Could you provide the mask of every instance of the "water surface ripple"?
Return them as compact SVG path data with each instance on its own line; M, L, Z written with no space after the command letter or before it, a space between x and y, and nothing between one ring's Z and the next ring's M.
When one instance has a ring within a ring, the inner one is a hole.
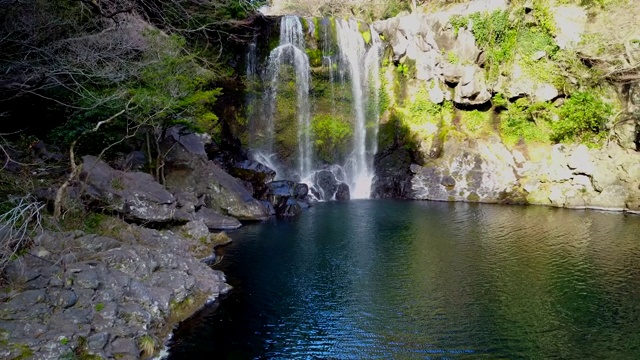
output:
M272 221L247 226L231 234L235 242L228 248L221 265L235 289L217 308L205 309L175 331L169 359L241 359L268 358L291 359L333 359L520 358L569 359L602 358L640 359L640 217L592 211L575 211L551 208L428 202L375 201L353 201L345 203L319 203L297 219Z

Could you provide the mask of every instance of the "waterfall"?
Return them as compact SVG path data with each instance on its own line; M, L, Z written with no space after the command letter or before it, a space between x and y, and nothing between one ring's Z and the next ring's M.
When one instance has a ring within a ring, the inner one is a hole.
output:
M285 16L280 19L279 45L270 52L260 78L257 74L261 68L257 62L255 42L249 45L247 57L247 79L250 83L262 79L262 85L248 89L261 96L247 97L249 139L252 157L275 170L277 179L291 179L307 183L319 199L328 200L337 197L335 193L329 194L320 188L319 178L326 180L332 174L337 184L348 185L350 197L356 199L369 198L374 174L374 156L377 150L377 142L379 115L380 63L382 44L374 28L352 20L332 19L308 20L304 27L301 19L295 16ZM327 131L343 132L346 125L352 138L327 137ZM313 79L314 98L309 97ZM342 139L338 146L332 139ZM312 114L314 119L316 128L312 129ZM324 183L325 189L334 189L330 186ZM313 64L314 79L310 78ZM305 36L311 41L306 45Z
M369 149L367 159L367 163L368 169L373 172L374 160L375 155L378 149L378 136L380 116L380 105L379 92L381 87L380 70L380 64L382 52L382 44L378 34L371 24L369 28L372 44L365 57L365 78L368 85L368 109L370 110L367 115L372 126L367 147ZM371 174L371 178L368 183L371 185L374 174Z
M298 149L297 154L298 174L301 179L308 177L312 171L312 145L310 137L310 119L309 86L310 67L308 58L304 50L305 48L303 28L299 18L295 16L285 16L281 18L279 46L272 50L269 56L266 77L269 87L265 92L264 98L266 122L266 132L269 140L266 147L262 150L270 153L274 152L276 102L278 90L278 83L282 74L282 65L290 65L294 68L295 76L297 103L297 121Z
M338 19L336 23L338 42L342 62L346 65L346 70L350 79L353 97L354 131L353 151L346 165L346 170L352 198L370 198L373 175L373 158L375 154L377 141L378 111L369 111L376 114L374 119L369 119L371 123L376 123L368 133L366 121L367 109L373 107L377 108L377 90L374 92L376 96L371 96L370 84L373 79L375 86L375 90L379 88L379 69L380 49L378 37L374 30L370 27L372 45L367 52L365 41L359 30L359 23L354 20L346 20ZM373 140L367 142L368 137Z
M258 135L259 123L258 112L256 108L257 101L257 97L256 95L258 90L256 85L257 77L257 40L255 36L251 43L249 43L246 59L246 84L247 88L245 100L246 114L249 126L249 136L251 144L256 144L260 142L260 136Z

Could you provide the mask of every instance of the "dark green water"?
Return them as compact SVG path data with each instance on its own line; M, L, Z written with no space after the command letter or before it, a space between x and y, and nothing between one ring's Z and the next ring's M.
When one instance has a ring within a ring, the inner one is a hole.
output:
M456 203L382 201L355 201L318 204L295 220L281 220L247 226L231 234L235 242L228 248L221 266L235 289L217 308L205 309L175 332L170 359L330 358L335 359L418 359L435 358L640 359L640 217L613 213L565 210L542 207L499 206Z

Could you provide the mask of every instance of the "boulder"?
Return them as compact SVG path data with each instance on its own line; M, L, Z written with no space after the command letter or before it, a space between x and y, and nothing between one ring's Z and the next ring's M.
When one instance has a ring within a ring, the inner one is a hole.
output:
M491 94L487 89L484 71L476 65L468 65L463 67L464 73L455 89L454 96L454 102L464 106L476 106L486 104L491 98Z
M580 42L586 27L588 18L585 8L577 5L566 5L556 7L553 11L556 32L555 39L557 45L562 49L572 49Z
M211 230L231 230L236 229L242 226L240 222L236 218L228 216L223 215L211 209L205 207L201 207L195 214L195 219L201 221Z
M266 191L266 184L272 181L276 177L276 172L272 169L261 163L247 159L243 161L233 163L228 169L229 174L251 184L253 190L253 194L258 197Z
M251 195L243 185L242 181L230 175L224 171L212 161L208 160L202 139L189 133L173 132L164 139L163 147L167 149L167 154L165 159L166 183L168 188L176 192L181 191L193 193L197 199L203 198L205 206L222 214L234 217L240 220L262 220L269 217L269 210Z
M335 176L331 171L327 170L322 170L315 173L314 179L314 186L318 192L320 196L320 200L331 200L336 192L338 187L338 182Z
M301 212L303 207L308 207L308 204L305 199L308 193L308 185L286 180L280 180L278 181L274 181L267 184L267 190L263 197L273 208L276 215L280 217L292 217L297 215Z
M275 211L277 216L282 217L294 217L298 215L302 212L302 208L298 202L294 199L290 198L287 199L281 198L278 204L275 205Z
M342 182L340 184L339 182L335 195L335 199L338 201L346 201L350 200L350 191L349 187L346 183Z
M84 196L95 206L105 210L120 213L126 218L137 221L166 222L173 220L176 210L175 197L148 174L139 172L123 172L112 168L107 164L96 157L87 155L83 159L81 178L86 184Z

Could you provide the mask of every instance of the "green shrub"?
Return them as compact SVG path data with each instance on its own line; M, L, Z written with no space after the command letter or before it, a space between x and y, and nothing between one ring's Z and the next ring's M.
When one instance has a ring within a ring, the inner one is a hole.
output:
M609 118L613 113L613 109L611 105L606 103L589 92L576 92L571 96L559 110L559 120L552 124L552 134L551 138L554 142L569 141L576 141L591 144L601 142L604 136L605 125Z
M505 109L507 108L509 103L504 94L500 93L498 93L493 96L492 100L491 100L494 107L498 109Z
M547 121L550 120L551 111L550 104L544 103L531 105L529 101L525 98L521 98L514 103L508 104L507 111L501 114L500 129L501 136L504 142L509 145L513 145L521 141L548 142L548 136Z
M473 22L472 31L479 47L486 51L487 73L489 79L496 79L500 73L500 68L511 62L514 57L516 51L518 30L509 22L509 13L506 11L497 11L490 13L475 13L470 16Z

